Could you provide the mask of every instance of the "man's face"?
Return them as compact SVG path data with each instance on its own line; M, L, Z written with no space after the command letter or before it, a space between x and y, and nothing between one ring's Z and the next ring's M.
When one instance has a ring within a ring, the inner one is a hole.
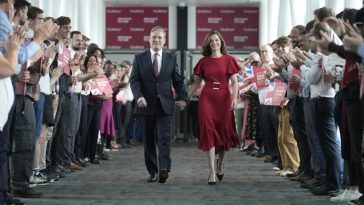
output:
M17 15L19 16L19 23L20 25L24 25L26 21L28 18L27 14L28 10L28 8L26 5L25 7L19 10L18 11Z
M70 32L72 28L72 26L70 25L62 25L64 26L60 26L59 29L58 34L61 39L65 39L70 38Z
M278 45L277 51L278 49L277 56L278 58L279 56L279 58L283 56L285 54L290 52L291 45Z
M165 43L166 39L164 33L160 31L153 31L155 32L151 32L149 41L150 45L151 48L155 51L160 51L163 47Z
M13 20L15 12L14 5L14 0L8 0L8 2L6 4L7 14L10 21L14 21Z
M298 47L299 40L298 39L298 38L300 34L299 30L295 28L293 28L290 33L289 36L291 39L291 41L293 45L293 47Z
M44 18L43 14L37 14L36 18L34 19L29 19L29 27L34 30L36 29L34 28L36 28L44 22Z
M302 50L307 52L307 50L308 52L310 48L309 45L307 38L305 34L301 35L298 37L299 42L298 47Z
M72 48L77 51L80 50L81 50L83 41L82 39L82 35L80 34L74 34L72 37Z
M270 63L272 61L273 57L273 53L272 49L267 46L263 46L260 51L260 54L262 63Z

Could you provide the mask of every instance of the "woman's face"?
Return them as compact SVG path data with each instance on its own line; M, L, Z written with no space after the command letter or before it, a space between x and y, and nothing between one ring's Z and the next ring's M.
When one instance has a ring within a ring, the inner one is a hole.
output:
M94 66L98 64L96 59L95 56L91 56L93 57L90 57L87 63L87 67L89 70L94 68L97 66Z
M209 43L211 50L212 51L220 51L221 47L221 41L218 35L216 34L214 34L210 36L210 45Z
M125 73L126 70L125 67L117 66L117 67L114 73L117 78L120 79L122 78Z
M110 76L114 73L115 69L115 65L113 64L108 64L106 65L105 66L104 71L106 76Z

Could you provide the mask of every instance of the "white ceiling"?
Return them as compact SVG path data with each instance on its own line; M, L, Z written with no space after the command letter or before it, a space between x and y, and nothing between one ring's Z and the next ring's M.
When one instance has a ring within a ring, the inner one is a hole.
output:
M160 5L167 6L165 5L172 6L190 6L211 5L216 5L221 4L226 5L247 4L259 2L259 0L105 0L103 1L107 4L111 4L122 5L120 4L126 5L130 5L130 4L143 6L144 5Z

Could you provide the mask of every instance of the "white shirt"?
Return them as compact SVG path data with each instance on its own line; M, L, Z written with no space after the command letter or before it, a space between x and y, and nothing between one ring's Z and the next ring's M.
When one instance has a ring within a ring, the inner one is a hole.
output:
M325 83L323 79L323 71L336 77L337 70L337 66L343 67L346 63L345 59L340 58L337 54L331 54L326 56L320 53L314 57L313 62L311 69L302 69L301 73L303 77L310 85L311 98L319 97L323 97L332 98L335 96L335 91L331 84ZM323 67L319 67L318 62L321 58L324 59L322 63Z
M4 78L0 78L0 97L1 95L0 102L1 107L0 112L0 131L2 131L8 119L8 115L11 108L13 104L14 100L14 93L11 77L8 77Z
M132 70L132 68L131 66L129 73L125 76L123 81L124 83L128 83L128 86L126 87L124 93L125 91L126 100L131 102L132 100L133 102L134 97L130 86L129 79L130 74Z
M50 95L52 92L50 81L50 76L51 75L47 74L43 76L42 75L39 81L40 89L40 91L46 95Z

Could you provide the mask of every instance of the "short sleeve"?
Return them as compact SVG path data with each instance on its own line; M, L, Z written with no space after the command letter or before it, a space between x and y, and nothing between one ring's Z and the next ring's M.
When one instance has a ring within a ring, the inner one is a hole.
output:
M196 75L202 78L203 78L203 73L204 75L203 68L203 61L204 60L200 59L194 68L194 75Z
M231 75L238 73L240 69L236 60L231 56L229 56L228 62L227 73Z

